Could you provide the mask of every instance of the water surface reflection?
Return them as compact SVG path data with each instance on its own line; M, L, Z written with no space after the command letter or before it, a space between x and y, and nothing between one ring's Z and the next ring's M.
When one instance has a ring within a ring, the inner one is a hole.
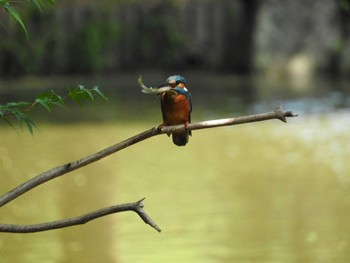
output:
M325 116L299 117L286 124L275 121L193 132L189 145L184 148L175 147L167 136L160 136L143 142L90 166L50 182L27 194L1 209L2 223L35 223L74 216L109 205L133 201L146 197L145 208L164 231L159 234L145 224L134 213L124 213L110 216L84 225L66 229L28 235L12 234L2 234L0 238L0 258L6 262L209 262L350 262L350 225L349 162L350 152L349 113ZM16 133L11 128L1 127L1 133L5 139L0 144L0 157L1 193L47 169L82 157L151 127L153 123L137 123L121 124L40 125L40 132L33 137L24 133Z

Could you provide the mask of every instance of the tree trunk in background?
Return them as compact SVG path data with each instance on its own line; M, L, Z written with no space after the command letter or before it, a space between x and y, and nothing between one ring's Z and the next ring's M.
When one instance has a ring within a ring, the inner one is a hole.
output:
M223 12L224 16L222 34L223 39L222 58L221 68L225 70L241 74L248 74L253 70L252 66L254 50L253 49L253 41L256 19L256 15L258 11L259 0L241 0L234 3L230 1L225 1L223 5Z
M349 36L350 38L350 0L344 0L342 1L334 0L337 6L336 13L337 20L335 22L340 31L340 35L338 40L334 45L332 50L331 50L328 67L326 68L328 72L332 75L336 77L343 75L350 75L349 71L350 67L349 59L350 60L350 44L346 44L350 42Z
M29 41L25 40L24 34L20 26L9 23L4 12L0 12L0 22L5 21L4 27L0 27L0 76L24 74L82 74L105 73L143 68L178 71L195 69L223 71L235 74L248 74L256 70L277 71L284 67L302 71L301 64L309 71L320 70L336 74L348 74L350 66L349 12L344 5L350 5L348 0L321 0L315 1L293 0L206 0L103 1L97 5L95 1L73 1L63 0L58 2L55 8L45 10L41 14L34 8L22 9L21 14L29 30Z

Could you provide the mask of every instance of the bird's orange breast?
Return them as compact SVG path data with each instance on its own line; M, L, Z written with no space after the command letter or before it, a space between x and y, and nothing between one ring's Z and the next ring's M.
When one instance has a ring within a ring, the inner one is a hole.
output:
M162 95L162 109L164 124L167 125L172 125L188 123L190 120L190 103L186 96L182 94L174 94L176 95L166 93Z

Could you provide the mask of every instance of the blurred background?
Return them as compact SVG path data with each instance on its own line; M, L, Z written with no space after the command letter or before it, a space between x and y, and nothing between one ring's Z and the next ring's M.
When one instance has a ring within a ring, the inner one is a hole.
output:
M33 5L18 5L22 17L27 26L29 34L28 40L22 29L1 12L0 75L3 82L0 88L2 102L13 100L12 94L25 96L48 88L65 89L67 85L84 84L99 85L111 98L123 96L142 101L148 100L140 95L135 84L139 75L143 76L146 84L156 86L173 73L184 74L195 97L196 108L208 108L208 100L219 98L220 108L232 107L234 111L245 111L251 106L274 100L301 98L310 100L301 105L311 111L313 98L326 98L328 109L348 107L350 102L341 94L348 94L348 80L350 76L350 46L349 41L350 5L348 0L321 0L316 2L259 0L239 1L188 1L184 0L148 1L112 1L102 0L97 4L93 1L59 1L53 6L40 11ZM114 114L103 117L115 119ZM118 103L126 102L124 97Z
M13 129L5 123L0 124L2 139L0 143L0 192L4 193L26 180L55 166L78 159L162 123L158 98L141 93L136 79L141 75L146 86L156 86L164 82L169 75L180 74L185 77L193 98L193 121L221 118L271 111L279 105L298 114L297 118L289 119L287 125L277 120L194 132L188 145L182 148L175 147L167 136L159 136L143 142L94 164L41 186L1 209L1 222L30 224L76 216L108 205L136 201L146 196L145 209L164 231L160 235L131 213L116 214L78 227L28 235L4 234L0 235L0 262L294 262L350 262L350 166L348 160L350 156L350 2L346 0L320 0L316 1L288 0L167 0L69 1L63 0L40 11L34 5L15 5L28 29L28 39L19 25L0 9L0 103L33 99L38 94L52 89L64 95L67 87L82 84L88 87L98 86L109 98L108 104L101 99L81 107L70 105L71 111L56 109L52 113L34 112L31 116L38 126L33 135L17 126Z

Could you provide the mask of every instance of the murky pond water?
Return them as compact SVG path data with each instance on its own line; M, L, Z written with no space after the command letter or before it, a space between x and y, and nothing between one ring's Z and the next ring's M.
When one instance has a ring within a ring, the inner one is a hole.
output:
M147 140L91 165L44 184L1 208L0 213L1 223L30 224L76 216L102 207L139 200L146 196L145 209L162 229L161 234L144 224L136 214L128 212L108 216L81 226L33 234L0 234L0 262L153 262L350 262L350 118L349 113L339 112L331 115L300 117L289 120L288 124L277 121L249 124L232 127L195 131L187 147L175 147L167 136L160 136ZM2 139L0 143L0 192L4 193L26 180L50 168L80 158L152 127L154 123L145 123L56 125L41 124L34 136L2 126L0 132Z

